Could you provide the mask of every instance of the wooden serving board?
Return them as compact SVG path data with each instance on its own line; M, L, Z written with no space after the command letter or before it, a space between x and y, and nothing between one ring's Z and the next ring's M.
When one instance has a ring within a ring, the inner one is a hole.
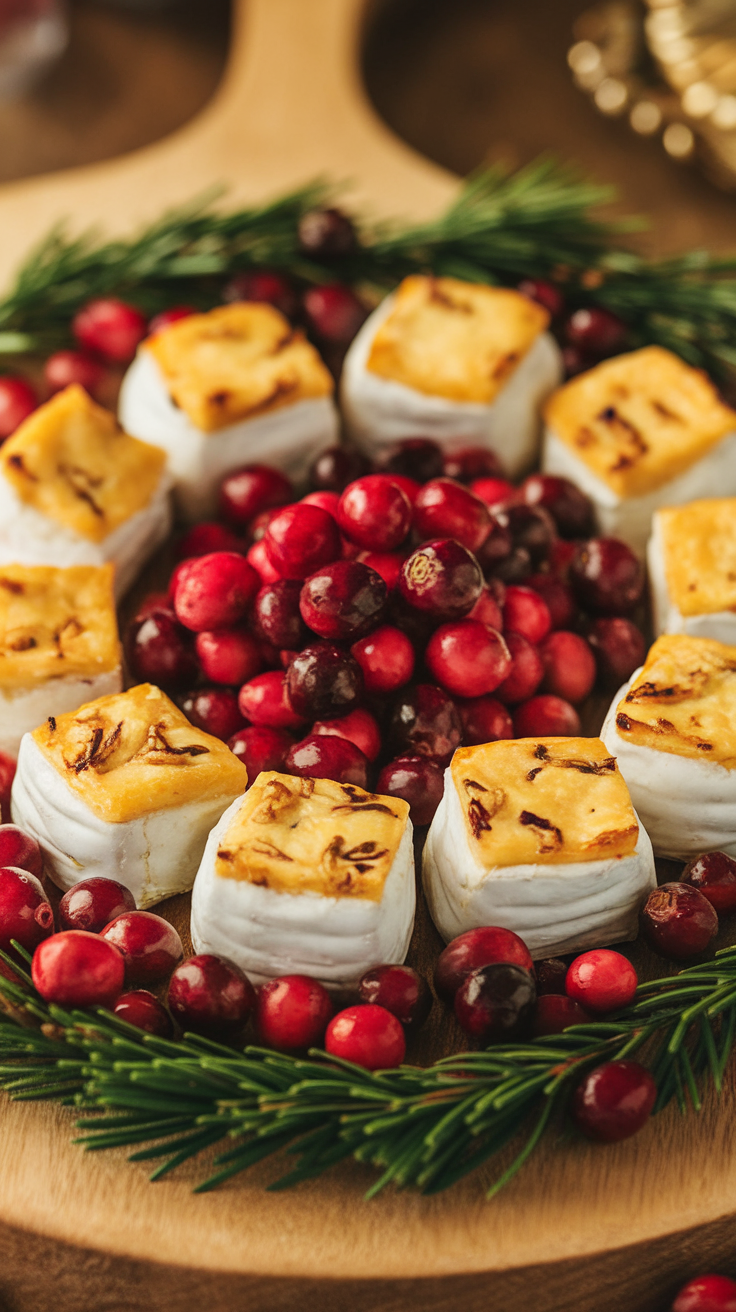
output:
M124 1151L87 1155L72 1143L73 1114L56 1106L2 1103L0 1118L0 1312L201 1312L247 1308L251 1312L461 1312L518 1312L532 1305L537 1312L655 1312L666 1307L677 1284L699 1270L732 1266L736 1187L736 1158L731 1150L734 1093L684 1120L672 1107L632 1141L603 1149L574 1140L546 1143L508 1189L490 1204L484 1201L484 1173L434 1199L388 1192L368 1204L361 1198L374 1173L353 1164L285 1195L263 1189L279 1172L271 1163L209 1195L193 1196L191 1186L202 1174L196 1162L152 1186L145 1165L128 1163ZM352 198L370 214L422 219L441 211L458 182L395 139L369 106L356 71L365 0L238 0L231 62L214 101L195 121L159 144L114 161L0 189L0 285L52 222L67 215L76 231L95 223L121 233L214 184L229 183L228 203L258 201L319 174L352 181ZM463 1045L449 1014L436 1003L428 1025L408 1057L422 1064ZM422 909L412 947L411 961L430 975L441 941ZM188 898L180 897L161 908L187 937ZM631 954L642 973L656 974L657 963L637 944Z

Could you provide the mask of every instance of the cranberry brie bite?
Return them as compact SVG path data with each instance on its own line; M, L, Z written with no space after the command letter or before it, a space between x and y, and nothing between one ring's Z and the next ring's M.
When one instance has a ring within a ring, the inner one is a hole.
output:
M651 844L634 811L627 787L613 757L599 739L555 738L504 740L457 750L446 773L444 795L431 826L424 851L423 882L433 920L446 942L469 929L493 924L520 934L535 959L636 938L638 913L643 900L656 883Z
M368 454L374 454L389 444L421 433L444 445L482 444L496 452L508 476L516 477L533 462L538 446L540 404L562 378L561 354L547 327L550 317L545 309L517 291L467 283L450 277L408 276L365 322L347 353L342 375L341 399L349 432Z
M736 643L736 497L696 501L684 506L659 510L654 516L647 555L656 634L681 633L712 638L725 643Z
M11 798L11 811L16 823L40 843L47 871L58 886L66 890L84 878L98 875L114 878L131 889L139 909L191 888L208 833L230 803L247 785L247 770L223 742L193 727L179 709L156 687L146 684L82 705L77 711L50 718L22 740Z
M600 735L615 756L657 855L685 860L705 851L722 850L736 856L736 648L711 639L679 635L663 635L652 645L644 665L615 696Z
M170 532L169 482L163 452L122 432L113 414L96 404L80 385L71 385L33 412L0 448L0 564L99 565L111 561L115 567L115 591L118 598L127 590L144 563Z
M707 376L657 345L609 359L569 381L550 398L545 408L546 430L542 465L544 472L565 477L575 482L593 501L602 534L621 538L643 555L654 511L662 506L680 505L697 497L736 494L736 413L722 402Z
M75 709L85 700L122 690L121 656L113 591L113 566L77 566L61 569L44 566L0 565L0 752L16 757L23 734L32 730L47 717Z
M209 837L193 889L191 929L195 951L221 953L237 963L255 982L290 973L307 973L333 988L353 984L374 963L403 963L408 948L415 913L415 882L412 831L408 804L399 798L374 795L356 786L320 779L295 777L270 771L261 773L247 794L227 810Z
M166 450L174 480L177 505L182 516L192 522L216 511L218 486L225 475L245 463L264 461L301 479L316 455L338 439L338 416L333 400L334 381L316 350L280 312L268 304L240 302L178 320L144 341L124 381L120 398L120 419L127 431Z

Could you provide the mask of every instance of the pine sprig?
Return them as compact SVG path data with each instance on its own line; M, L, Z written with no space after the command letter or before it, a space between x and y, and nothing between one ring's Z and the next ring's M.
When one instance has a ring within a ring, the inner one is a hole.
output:
M130 1160L159 1162L150 1178L158 1179L186 1161L227 1142L197 1191L206 1191L263 1160L288 1154L295 1164L270 1187L283 1189L320 1174L350 1156L379 1170L368 1197L389 1185L417 1188L426 1194L441 1192L513 1145L517 1151L492 1182L487 1196L495 1195L525 1164L551 1124L563 1114L581 1077L600 1062L634 1056L650 1066L658 1086L657 1112L675 1098L683 1111L700 1108L706 1084L720 1091L736 1034L736 946L710 960L671 977L640 985L633 1005L613 1019L571 1027L559 1036L448 1057L425 1069L407 1066L387 1072L371 1072L315 1051L304 1061L251 1046L241 1053L190 1034L177 1043L149 1036L104 1011L70 1012L44 1003L25 979L15 984L0 977L0 993L12 1015L0 1021L0 1085L14 1099L53 1099L78 1109L79 1142L89 1151L125 1146L137 1148Z

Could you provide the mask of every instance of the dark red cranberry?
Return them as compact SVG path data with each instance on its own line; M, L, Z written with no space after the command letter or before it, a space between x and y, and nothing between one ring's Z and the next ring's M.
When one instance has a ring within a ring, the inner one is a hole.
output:
M653 1077L646 1068L632 1060L620 1060L602 1064L589 1072L575 1090L572 1103L572 1118L582 1133L594 1140L607 1143L620 1141L638 1132L649 1118L656 1100L657 1090Z
M381 749L381 738L379 726L374 716L369 711L359 708L346 715L335 719L315 722L312 727L312 734L341 737L352 743L372 762L376 759Z
M0 375L0 442L9 437L19 426L39 405L35 391L25 379L10 375Z
M283 729L254 725L238 731L229 741L228 745L233 753L246 765L249 787L261 771L283 771L287 753L293 744L293 738Z
M502 567L506 567L511 559L515 559L516 555L509 529L494 513L491 517L491 527L487 537L477 553L478 562L487 576L491 576ZM523 551L524 566L523 571L523 577L527 574L532 566L528 552Z
M329 993L319 981L304 975L294 974L271 980L261 986L257 992L255 1019L257 1038L259 1043L283 1052L292 1053L304 1052L315 1046L321 1046L327 1025L333 1013L333 1004Z
M93 397L105 377L104 368L92 357L82 352L71 350L61 350L49 356L44 365L44 380L50 394L54 394L71 385L80 385Z
M310 485L317 490L327 490L341 493L349 483L359 478L368 472L369 464L365 457L355 449L342 446L335 446L329 448L316 457L310 471Z
M152 317L148 325L148 334L152 335L168 327L172 324L190 316L196 312L193 307L186 305L179 305L164 310Z
M40 943L34 952L31 969L33 984L45 1001L64 1007L82 1007L101 1006L111 1008L123 990L125 967L124 959L118 948L98 935L79 930L71 930L54 934Z
M560 995L565 994L565 988L568 966L564 961L558 958L548 958L535 962L538 997L543 995L550 994Z
M508 585L514 585L525 584L535 569L529 551L524 547L512 547L510 553L503 559L495 563L490 570L484 565L487 571Z
M631 620L621 617L595 619L586 630L587 639L595 657L599 680L605 688L616 689L629 679L637 668L643 664L646 653L646 642L642 632Z
M427 1018L432 1007L432 996L426 980L412 968L406 965L385 964L373 967L363 975L358 985L358 993L362 1002L383 1007L399 1019L406 1033L412 1033L421 1027Z
M551 574L534 574L527 578L526 585L539 594L545 602L549 610L553 630L568 629L574 620L577 609L571 589L567 583Z
M483 744L501 739L513 739L513 725L511 717L505 706L493 697L486 696L457 703L463 725L463 742L466 746Z
M229 685L240 685L255 676L261 670L261 654L258 640L245 628L229 628L197 633L195 647L203 677L212 682Z
M191 1031L216 1040L228 1041L236 1038L244 1028L255 1006L256 996L251 983L239 967L227 959L213 954L201 954L182 962L173 972L168 991L168 1006L175 1019L185 1031Z
M24 869L9 867L0 868L0 950L13 955L11 940L17 940L27 951L32 952L40 942L53 933L54 923L53 912L39 879Z
M0 751L0 818L10 815L10 800L12 785L16 771L16 760Z
M113 1011L117 1017L141 1030L161 1038L168 1039L173 1037L173 1023L165 1006L153 993L145 989L137 989L122 994L114 1006Z
M404 563L399 581L399 592L410 605L438 619L462 618L471 610L480 596L483 586L483 575L475 556L454 539L438 539L424 544L410 555Z
M503 611L504 634L514 632L520 634L534 645L539 644L551 630L551 618L548 607L540 595L531 588L513 584L507 588Z
M39 844L34 838L15 825L9 823L0 825L0 868L10 867L24 870L39 879L43 873L43 858Z
M574 633L559 630L548 635L540 645L539 652L544 668L543 691L559 696L575 704L584 701L593 689L596 677L596 664L591 648L584 638Z
M514 724L515 736L520 738L553 736L576 737L581 735L581 724L579 715L571 704L560 698L552 695L542 694L533 697L519 706L514 713Z
M128 662L133 676L143 682L150 682L168 689L184 688L196 678L198 669L195 655L191 647L187 631L168 610L158 609L140 619L134 620L127 630L125 645Z
M566 345L562 351L563 368L566 380L576 376L591 368L595 361L593 357L585 353L576 346Z
M303 580L326 565L340 557L340 538L337 525L332 515L317 506L298 503L282 509L271 521L263 539L267 557L282 578Z
M221 740L226 741L243 726L243 717L240 712L237 695L228 688L220 687L196 689L182 697L179 704L185 715L195 727Z
M388 617L391 626L400 630L409 640L413 647L418 662L438 622L430 613L418 610L405 601L399 590L389 594Z
M289 699L296 713L310 720L331 718L348 713L358 704L363 695L363 682L360 666L349 653L327 642L318 642L305 647L293 657L287 670L286 680Z
M565 985L566 994L592 1013L603 1013L618 1010L629 1005L633 1001L638 983L637 973L628 959L618 952L608 949L593 949L575 958L568 970Z
M253 608L253 616L259 632L276 648L298 650L306 640L307 632L299 610L299 601L302 585L298 580L281 579L275 582L261 587L256 596Z
M331 344L342 346L349 344L367 317L366 308L350 287L337 283L311 287L304 293L302 305L308 326L316 336Z
M404 1031L398 1019L389 1011L382 1006L367 1004L348 1008L338 1013L330 1022L327 1028L325 1047L329 1054L354 1063L369 1070L389 1069L399 1066L403 1062L406 1050L406 1043Z
M521 293L542 306L549 314L552 319L559 318L563 312L565 303L561 292L557 286L547 281L539 279L528 278L522 280L518 285L518 289Z
M452 537L472 552L478 552L490 533L492 522L487 506L463 485L446 478L437 478L427 483L420 491L414 504L414 527L421 538Z
M549 573L554 577L567 583L569 579L569 569L577 548L577 542L563 539L557 539L552 548L547 564Z
M626 544L614 538L594 538L578 544L570 566L569 577L572 588L581 606L595 614L613 615L630 612L640 601L644 586L644 570L641 562Z
M536 473L526 478L521 487L521 493L526 505L543 507L552 516L558 532L565 538L579 538L589 536L593 526L593 512L592 503L574 483L567 479L546 474Z
M487 447L469 445L444 452L442 474L462 483L470 483L483 478L498 478L502 476L502 470L500 462L494 451Z
M320 259L349 254L356 250L358 245L356 230L350 218L339 209L331 207L306 211L299 219L297 229L300 249L304 253L316 259Z
M627 327L620 318L605 308L595 306L576 310L568 318L564 327L565 335L569 344L590 355L601 358L619 351L625 346L627 335Z
M196 632L231 627L243 619L259 587L259 579L256 572L241 555L233 552L215 552L186 562L187 568L178 578L173 600L177 618L187 628Z
M333 735L311 734L290 748L285 760L285 773L310 778L331 779L336 782L353 784L365 789L368 781L368 761L365 755L352 741Z
M412 510L410 501L392 477L385 474L372 474L359 479L349 485L342 494L338 511L338 523L343 534L364 549L378 551L391 551L398 547L406 537L412 522Z
M515 504L498 511L497 517L510 533L514 550L522 548L528 552L533 566L537 566L545 562L548 558L557 535L554 521L550 513L541 505Z
M704 895L719 914L727 913L736 909L736 859L722 851L713 851L697 857L690 861L685 868L682 875L682 881L695 888ZM0 829L0 841L2 837L2 829ZM3 848L0 842L0 854Z
M485 1043L501 1042L520 1037L528 1032L532 1022L536 1000L536 989L532 973L518 964L495 963L478 968L472 972L457 989L454 999L455 1015L461 1027L467 1034Z
M414 826L429 825L443 796L444 784L444 771L442 762L427 756L410 756L406 755L393 760L383 767L378 777L376 789L379 794L399 797L409 804L411 821Z
M427 668L440 685L454 695L465 698L480 697L495 691L511 671L512 660L509 650L501 634L476 620L465 619L441 625L430 640L425 653Z
M252 464L228 474L222 482L219 497L219 508L222 515L234 528L242 530L263 510L284 505L293 498L293 488L288 478L278 470L266 465Z
M381 471L394 475L404 475L421 484L440 477L444 472L443 450L431 439L418 437L403 440L382 454L379 461Z
M139 343L148 335L148 324L144 315L135 307L118 299L110 297L89 301L72 319L72 331L76 339L84 349L111 362L124 364L131 360Z
M251 269L237 275L223 288L222 296L223 302L230 303L244 301L270 304L288 318L292 318L297 312L297 299L290 280L282 274L266 269Z
M661 955L679 962L705 952L718 932L718 917L713 905L696 887L683 883L674 882L663 884L649 894L642 912L642 927L649 944Z
M501 927L479 927L465 932L451 941L439 956L435 969L434 981L438 995L451 1002L458 989L472 973L481 967L500 963L520 966L533 974L534 968L531 955L522 939L512 931Z
M299 604L302 618L313 631L323 638L354 641L378 626L382 619L386 608L387 590L382 578L373 570L358 561L343 560L332 562L308 578L302 587Z
M569 1026L582 1024L591 1019L589 1015L579 1003L568 997L553 993L549 993L537 998L532 1030L532 1034L536 1037L563 1033Z
M146 595L135 612L134 620L138 621L156 613L162 611L175 621L175 614L171 600L167 592L154 592Z
M543 677L544 669L539 650L520 634L510 631L506 636L507 647L512 663L507 677L496 690L497 697L503 702L511 705L527 700L534 695Z
M514 502L517 496L517 489L506 478L495 476L484 476L473 480L470 485L470 490L492 509L508 506Z
M61 899L58 909L58 922L61 930L79 929L98 934L113 920L127 912L137 910L133 893L125 885L109 878L99 876L82 880L67 891Z
M720 1274L703 1274L691 1280L681 1288L670 1308L670 1312L736 1312L736 1281Z
M411 641L400 629L389 625L385 625L376 629L368 636L355 643L351 648L351 652L361 668L366 694L383 694L393 692L408 682L413 674L415 662L414 650Z
M433 685L421 683L407 689L400 696L394 708L390 724L389 741L393 749L407 754L433 757L447 762L461 742L463 729L461 718L454 702L443 690Z
M251 680L240 689L238 704L243 717L257 725L280 729L298 729L304 726L304 719L295 710L291 703L287 689L286 674L281 670L269 670Z
M241 552L245 547L233 531L223 524L213 521L202 521L186 531L176 544L176 555L179 560L190 559L218 552Z
M102 929L101 937L113 944L122 953L125 963L125 982L127 986L144 986L160 982L169 975L183 955L182 941L175 928L161 916L145 911L132 910L124 912Z

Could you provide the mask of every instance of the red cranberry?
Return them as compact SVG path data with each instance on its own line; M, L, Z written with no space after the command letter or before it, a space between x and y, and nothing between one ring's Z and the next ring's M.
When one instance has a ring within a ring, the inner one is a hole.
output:
M548 635L540 645L539 652L544 668L543 690L566 699L574 704L584 701L594 686L596 675L595 659L587 641L575 633L559 630Z
M587 355L576 346L566 345L562 351L562 356L565 379L574 377L592 367L595 361L592 357Z
M420 484L426 483L443 475L444 467L443 451L437 443L430 439L418 437L403 440L384 453L380 459L380 471L394 475L406 476Z
M540 595L531 588L517 585L508 587L503 610L504 633L517 632L534 645L539 644L551 630L551 618L548 607Z
M302 580L340 557L340 536L333 516L319 507L298 503L282 509L271 521L263 539L268 558L281 577L296 580Z
M257 992L255 1023L258 1042L282 1052L293 1053L303 1052L322 1043L327 1025L333 1013L333 1004L329 993L319 981L304 975L294 974L274 979L262 985Z
M249 680L257 674L261 667L261 655L258 642L251 633L242 628L198 632L195 647L204 679L220 684L239 685Z
M275 506L260 511L249 523L246 531L252 543L259 541L263 538L271 522L280 512L283 507L279 506Z
M219 497L219 509L223 517L236 529L244 529L256 515L264 510L284 505L292 499L293 491L290 481L283 473L267 465L251 464L234 471L226 476L221 485Z
M30 384L23 378L9 375L0 375L0 441L9 437L19 426L39 406L36 394Z
M621 617L595 619L587 629L587 639L594 654L599 678L605 688L616 689L629 679L636 669L643 664L646 653L646 643L643 633L632 621Z
M630 1060L620 1060L602 1064L588 1073L574 1092L572 1106L572 1116L578 1128L588 1137L599 1142L617 1142L637 1133L650 1117L656 1098L657 1089L650 1072L638 1063Z
M61 899L58 909L58 923L62 930L77 929L99 934L110 922L126 912L136 910L136 903L132 892L124 885L114 880L99 876L82 880L67 891Z
M412 677L415 662L414 649L408 637L399 629L389 625L384 625L353 645L350 649L362 672L366 694L379 694L392 692L406 684Z
M451 537L473 552L477 552L488 536L491 528L491 518L486 505L466 488L450 479L443 478L430 481L421 489L414 505L414 526L421 538Z
M386 606L387 588L379 574L358 561L345 561L332 562L308 578L302 587L299 604L302 617L306 624L321 637L340 640L355 640L376 627L381 622Z
M250 547L245 558L258 575L261 586L269 584L279 580L281 576L271 563L266 552L264 540L259 540Z
M406 555L401 552L361 552L358 557L360 561L380 575L389 591L397 587L401 571Z
M289 280L282 274L266 269L251 269L238 274L223 287L222 298L226 303L242 302L255 302L271 304L287 318L291 318L296 314L297 300L294 290Z
M214 552L187 562L187 569L178 579L173 599L177 618L186 627L196 632L229 627L242 620L259 587L259 580L255 571L241 555L233 552Z
M506 526L511 535L512 543L515 549L522 548L527 551L533 565L539 565L547 560L557 535L553 518L541 505L513 504L497 512L500 522Z
M213 954L201 954L182 962L173 972L168 991L168 1006L174 1017L185 1031L191 1031L216 1040L235 1039L245 1026L255 1006L256 996L251 983L239 967L227 959Z
M190 559L218 552L240 552L242 544L235 534L228 528L218 522L203 521L189 529L176 544L176 555L181 560Z
M12 953L11 940L15 940L31 953L40 942L53 933L54 923L53 913L40 880L26 870L7 866L0 870L0 949L7 953Z
M406 496L412 508L414 507L421 490L421 484L409 476L396 473L390 475L391 480Z
M516 497L517 491L513 484L501 477L495 476L484 476L473 481L470 485L471 492L479 498L490 508L498 508L512 503Z
M297 713L291 703L287 690L286 675L282 670L270 670L253 678L240 689L238 704L242 715L256 725L279 729L300 728L304 725L304 718Z
M558 539L553 545L547 564L550 575L567 583L569 578L569 569L577 549L577 542L563 539Z
M367 317L367 310L351 288L339 283L333 283L308 289L303 296L303 309L309 326L316 336L327 342L337 345L346 345L351 341Z
M120 1019L150 1034L166 1039L173 1038L173 1023L166 1008L153 993L145 989L128 991L120 996L113 1009L115 1015Z
M706 1274L694 1278L680 1289L671 1307L670 1312L736 1312L736 1282L723 1275L713 1274Z
M390 741L392 746L408 754L434 757L440 760L448 761L462 740L462 722L455 703L443 690L430 684L418 684L402 693L393 711L390 729Z
M559 958L550 958L540 960L535 963L538 996L550 994L565 995L565 986L568 968L567 964Z
M338 492L323 490L317 490L308 494L301 499L301 504L315 505L331 514L333 518L337 519L337 512L340 498Z
M568 584L550 574L535 574L526 579L526 585L539 594L545 602L550 613L552 630L568 629L576 615L576 607L572 592Z
M25 870L37 878L43 875L43 858L39 844L36 840L14 824L0 824L0 868L9 867Z
M325 1047L329 1054L354 1063L369 1070L389 1069L401 1065L405 1057L406 1041L403 1028L398 1019L382 1005L366 1004L347 1008L333 1017L327 1028Z
M197 728L225 742L244 725L236 694L229 689L221 687L196 689L184 696L180 702L181 709L192 724Z
M196 312L194 307L186 305L180 305L171 307L160 312L151 318L148 325L148 334L152 335L163 330L172 324L190 316Z
M170 604L169 608L172 614L175 614L173 604L173 599L177 588L180 582L186 577L193 562L189 557L178 562L172 571L169 580L167 592L167 597Z
M310 483L313 488L329 490L339 493L351 482L359 478L368 471L369 466L367 461L358 451L342 446L334 446L322 452L315 460L310 471Z
M618 1010L629 1005L634 998L638 982L636 971L628 959L618 952L608 949L593 949L575 958L567 972L565 987L566 994L591 1012L602 1013Z
M399 590L406 601L415 608L439 619L461 618L471 610L479 598L483 587L483 576L477 560L467 549L453 539L438 539L424 544L410 555L404 563L399 581Z
M287 753L293 744L293 738L283 729L254 725L238 731L229 741L228 745L233 752L246 766L249 785L253 783L258 774L263 771L283 771Z
M338 510L338 520L342 533L365 550L390 551L398 547L406 537L411 525L412 513L410 501L391 476L383 474L376 474L363 477L350 484L342 494Z
M462 1029L468 1034L485 1043L499 1042L519 1037L527 1032L533 1018L536 995L534 980L530 971L516 964L495 963L480 967L469 974L456 991L454 999L455 1015Z
M682 881L695 888L704 895L718 913L727 913L736 909L736 859L724 852L714 851L699 856L690 861L685 868L682 875ZM2 829L0 829L0 855L2 852ZM17 860L14 864L26 864Z
M381 749L381 738L378 723L372 714L365 709L359 708L342 717L326 721L316 721L312 727L312 733L318 735L335 736L343 738L356 745L371 763L375 760Z
M503 702L510 704L522 702L533 696L543 677L544 667L538 649L519 633L509 632L506 636L507 647L512 661L510 672L497 690L497 696Z
M644 933L650 944L660 955L677 961L698 955L706 950L718 932L718 916L711 902L697 888L685 883L673 882L663 884L649 894L642 912L642 925Z
M368 761L365 755L351 740L334 735L311 734L290 748L285 761L285 772L297 776L322 779L331 779L337 782L353 784L366 789L368 777Z
M451 693L464 698L480 697L495 690L511 670L512 661L508 647L499 633L478 621L466 619L442 625L438 628L429 643L425 655L426 664L433 677Z
M45 1001L72 1008L97 1006L112 1007L122 992L125 972L124 959L118 948L98 935L80 930L70 930L55 934L41 942L34 952L31 969L33 984Z
M197 675L197 662L188 640L189 634L170 611L162 609L157 609L134 621L130 626L126 635L126 655L132 673L136 679L172 689L181 688L193 682Z
M111 362L124 364L131 360L139 344L148 333L148 325L145 316L135 307L118 299L110 297L89 301L72 319L72 331L79 344L86 350Z
M572 998L551 993L538 997L531 1034L536 1037L563 1033L570 1026L584 1023L590 1019L589 1014Z
M622 349L626 342L627 332L626 326L620 318L607 309L595 306L576 310L570 315L565 324L565 335L569 344L582 351L598 357L610 355Z
M138 621L160 612L167 614L175 622L175 614L168 592L154 592L146 595L135 612L134 620Z
M432 1004L432 996L426 981L418 972L406 965L385 964L373 967L363 975L358 985L358 993L362 1003L380 1005L397 1017L407 1033L413 1033L422 1026L429 1014Z
M306 640L307 632L299 610L299 601L302 585L298 580L280 580L262 587L256 596L253 608L253 616L259 632L278 649L298 650Z
M468 745L479 745L500 739L510 739L514 737L512 719L506 708L497 700L489 696L485 696L458 704L463 726L463 744Z
M499 963L518 965L533 973L534 968L531 956L526 945L521 938L512 931L501 927L479 927L465 932L451 941L439 956L435 969L434 982L439 995L449 1001L453 999L459 988L472 973L481 967Z
M515 736L519 738L553 736L576 737L581 735L581 723L577 712L571 704L556 696L544 694L533 697L518 707L514 714L514 722Z
M502 471L500 462L494 451L487 447L469 445L444 452L442 474L447 477L463 483L471 483L483 478L496 478L501 476Z
M0 751L0 818L10 815L10 800L12 785L16 771L16 761Z
M546 474L536 473L526 478L521 487L521 493L526 505L543 507L552 517L559 533L566 538L588 537L593 527L593 516L592 503L574 483L567 479Z
M360 667L352 656L338 647L326 642L318 642L305 647L293 657L287 670L286 680L289 699L295 711L309 720L333 718L347 713L354 709L363 696L363 682Z
M545 308L553 319L560 317L564 309L564 299L559 289L553 284L544 280L528 278L521 281L518 285L518 289L521 293Z
M316 259L328 258L332 256L349 254L356 250L358 245L355 227L349 217L336 207L308 210L299 219L297 228L300 250Z
M61 350L48 357L44 366L44 380L50 394L54 394L73 384L83 387L93 397L105 377L104 368L94 359L82 352L71 350Z
M479 598L472 610L468 615L466 619L479 621L485 625L500 632L502 628L502 612L497 600L489 588L485 587L481 593Z
M593 538L578 545L570 566L570 583L582 607L596 614L612 615L631 611L641 599L644 585L644 570L642 564L626 544L614 538Z
M131 986L147 985L160 982L168 976L183 954L181 939L175 928L165 919L151 912L132 910L119 915L101 931L101 936L119 949L125 959L125 984Z
M410 818L414 826L424 826L430 824L442 798L444 789L444 770L442 762L430 757L405 755L394 759L382 768L377 780L376 789L379 794L398 797L407 802L410 808Z

